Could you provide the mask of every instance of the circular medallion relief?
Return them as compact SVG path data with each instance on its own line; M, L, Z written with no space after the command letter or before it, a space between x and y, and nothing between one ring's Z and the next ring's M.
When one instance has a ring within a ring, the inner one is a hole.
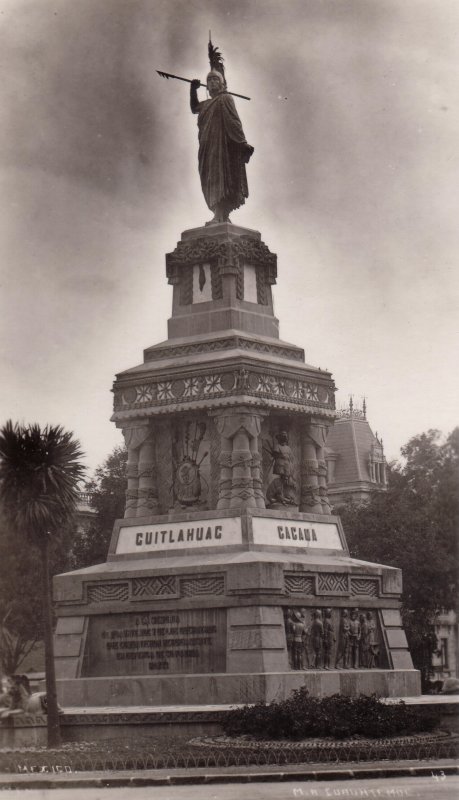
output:
M172 382L172 386L171 389L174 396L174 397L178 398L182 396L184 392L185 386L184 381L180 379Z
M324 403L328 402L328 391L323 386L319 386L318 388L318 392L317 393L319 402Z
M177 479L182 485L187 486L193 483L196 479L198 475L198 470L196 464L189 461L186 461L179 466L177 470Z
M134 403L136 401L137 395L137 391L135 388L131 387L123 391L123 401L128 404Z
M235 378L234 373L223 373L221 377L221 381L220 381L223 391L229 391L234 388Z

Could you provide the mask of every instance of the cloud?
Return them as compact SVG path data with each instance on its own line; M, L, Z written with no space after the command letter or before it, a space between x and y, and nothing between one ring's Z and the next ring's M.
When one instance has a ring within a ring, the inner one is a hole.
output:
M457 0L422 0L407 4L392 0L145 0L3 0L0 10L0 57L3 79L0 88L0 165L3 202L0 224L3 303L3 375L10 385L1 392L8 417L11 399L20 397L20 413L34 417L64 409L70 422L74 413L93 462L103 457L103 441L110 441L109 412L100 420L100 397L109 390L112 374L139 362L142 349L163 337L171 296L164 277L164 254L172 250L182 230L202 224L209 217L198 185L196 120L189 111L187 85L158 78L156 68L202 79L207 71L207 30L225 56L229 88L253 98L236 102L247 137L256 149L248 168L250 198L233 221L260 229L267 244L279 254L279 282L274 293L283 337L306 347L308 361L332 368L343 390L370 394L369 406L378 414L378 405L371 402L372 386L388 419L405 419L393 439L393 455L416 424L450 425L429 387L419 399L417 417L394 398L410 391L409 364L426 360L434 387L446 378L436 354L449 361L447 342L454 329L451 306L457 287L457 110L455 100ZM90 385L91 408L81 416L81 384L75 401L75 381ZM384 395L386 384L393 404L389 410Z

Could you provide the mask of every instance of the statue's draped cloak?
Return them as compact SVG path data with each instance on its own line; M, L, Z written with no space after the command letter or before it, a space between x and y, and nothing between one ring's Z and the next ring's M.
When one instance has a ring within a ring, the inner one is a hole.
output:
M227 201L230 211L239 208L248 196L248 188L245 165L246 148L240 146L247 144L240 120L232 97L225 91L213 98L199 103L198 119L199 137L199 167L202 189L208 207L214 211L218 202Z

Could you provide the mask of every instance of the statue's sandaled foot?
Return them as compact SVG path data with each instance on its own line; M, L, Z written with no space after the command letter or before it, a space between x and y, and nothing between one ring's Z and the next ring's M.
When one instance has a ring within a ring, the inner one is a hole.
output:
M228 223L232 224L231 219L230 221L229 217L225 219L214 217L213 219L205 223L205 226L218 225L216 224Z
M231 204L227 201L223 200L218 202L214 208L214 216L212 220L205 225L213 225L217 224L226 223L226 222L231 224L231 220L229 218L229 214L232 209Z

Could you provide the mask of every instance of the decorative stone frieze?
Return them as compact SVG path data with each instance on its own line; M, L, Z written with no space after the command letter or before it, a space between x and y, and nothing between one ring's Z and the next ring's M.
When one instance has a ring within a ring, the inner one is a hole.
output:
M191 375L184 372L180 377L159 376L138 384L130 380L128 385L122 385L119 381L115 386L115 398L114 402L115 414L122 411L142 409L158 410L164 406L184 406L200 400L234 398L244 396L283 404L313 413L321 410L334 411L334 385L328 381L320 384L311 380L296 377L290 373L282 373L282 369L251 369L245 367L237 369L232 368L210 371L198 370ZM319 446L315 437L310 440L314 445L314 456L317 461L317 451L323 452L323 444Z
M311 596L315 594L315 579L313 575L307 575L295 573L290 574L286 573L284 578L285 584L285 590L287 594L294 594L296 593L307 596Z
M129 582L125 581L126 582L110 583L101 583L87 586L87 599L89 603L114 602L121 602L129 600Z
M142 600L152 597L178 597L178 580L176 576L153 576L146 578L134 578L131 585L132 599Z
M372 609L357 610L327 608L323 609L287 608L284 612L284 622L290 670L366 669L385 668L388 664L388 655L381 629L381 621Z
M246 235L238 238L238 240L230 239L222 241L217 237L200 237L195 239L179 242L175 250L171 253L166 254L166 273L169 283L176 283L179 276L180 269L186 266L195 264L216 262L221 268L239 262L265 267L267 271L267 279L270 284L275 284L277 276L277 256L260 240Z
M380 594L380 583L379 579L363 577L357 577L351 576L351 595L356 596L378 597Z
M184 344L175 344L171 343L166 346L147 348L144 352L145 363L151 360L157 361L170 358L174 358L210 352L214 352L237 349L274 355L278 357L303 362L304 358L304 351L296 347L259 340L249 339L242 336L227 336L209 340Z
M225 591L225 585L224 576L220 575L219 576L189 577L181 579L180 584L180 594L184 597L194 597L208 595L224 595Z
M284 584L286 593L308 596L336 596L340 595L354 597L378 597L382 594L380 578L360 575L352 575L340 573L324 573L320 572L315 575L309 573L295 572L284 572Z
M225 575L210 575L201 576L187 575L180 577L176 575L157 575L143 578L138 576L131 580L112 582L88 583L86 587L86 594L87 602L91 604L98 603L121 603L133 601L146 601L152 598L159 599L163 598L176 599L183 597L192 597L225 594Z

